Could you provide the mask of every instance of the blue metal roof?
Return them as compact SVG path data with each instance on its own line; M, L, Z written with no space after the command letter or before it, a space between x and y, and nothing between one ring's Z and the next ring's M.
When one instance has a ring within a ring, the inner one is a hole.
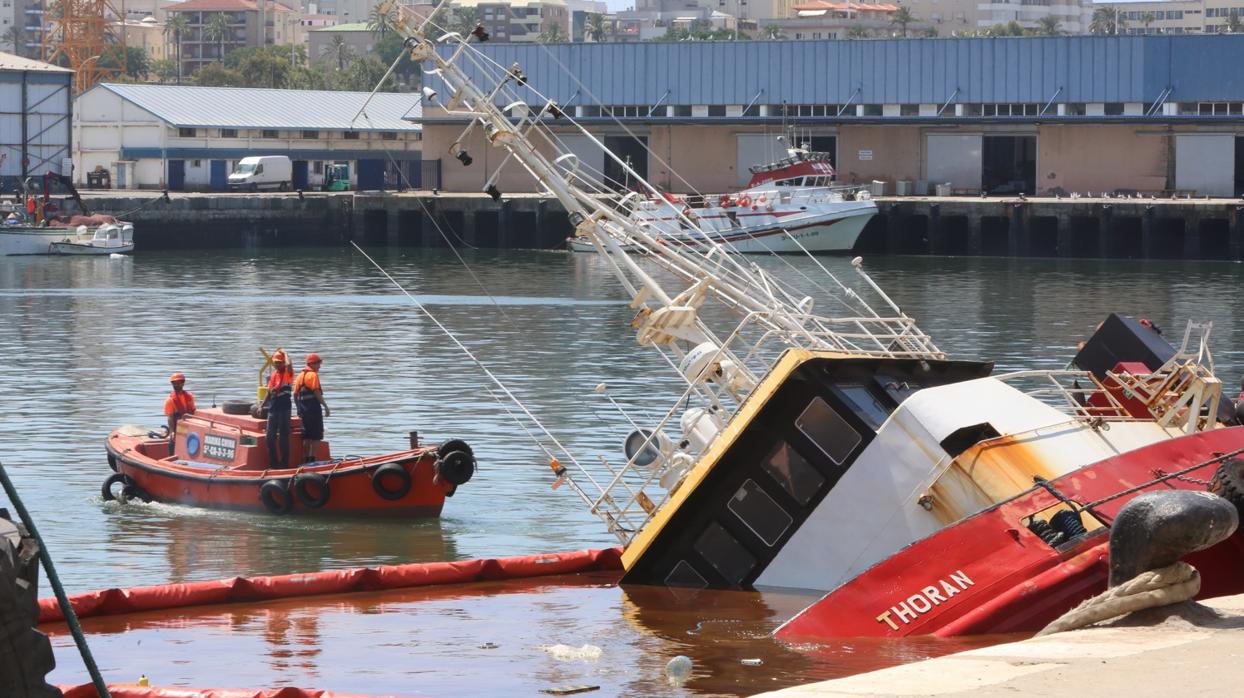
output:
M1154 102L1170 87L1169 102L1244 101L1244 76L1231 67L1244 64L1244 35L1190 36L1097 36L816 41L673 42L535 45L486 43L476 47L504 67L518 62L534 87L563 104L576 94L573 104L636 105L733 105L762 104L848 104L1038 103L1055 102Z
M377 93L367 105L365 116L354 117L367 100L367 93L357 92L211 87L143 84L117 84L105 83L92 88L108 90L176 127L197 128L238 128L292 130L412 131L422 128L409 120L419 118L421 107L417 95L408 93Z

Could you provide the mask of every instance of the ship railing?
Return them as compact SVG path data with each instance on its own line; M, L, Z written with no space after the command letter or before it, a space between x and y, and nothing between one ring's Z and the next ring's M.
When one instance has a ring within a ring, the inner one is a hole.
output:
M644 197L634 202L633 209L642 212L659 211L666 207L679 208L686 206L693 210L707 208L719 208L723 200L737 203L740 198L747 196L751 201L752 206L759 205L757 199L763 195L766 203L819 203L833 201L836 194L843 201L851 200L856 193L868 190L864 185L830 185L828 186L811 186L789 187L766 186L762 188L730 192L675 195L673 199L654 197Z
M1004 382L1021 384L1016 386L1026 394L1050 405L1066 411L1083 420L1122 421L1132 421L1136 419L1119 401L1114 394L1103 386L1091 372L1076 370L1026 370L999 374L993 377Z

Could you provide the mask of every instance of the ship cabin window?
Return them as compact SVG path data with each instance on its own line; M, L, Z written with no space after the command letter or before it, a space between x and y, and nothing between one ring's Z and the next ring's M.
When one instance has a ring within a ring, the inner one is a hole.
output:
M842 465L855 448L861 443L862 437L849 423L819 396L811 401L796 420L796 426L807 437L828 457L837 465Z
M834 387L834 392L848 403L854 413L875 430L879 429L891 412L886 406L882 404L866 385L859 383L842 383Z
M690 564L685 560L680 560L672 569L666 577L664 581L664 585L678 587L706 588L709 582Z
M792 517L767 493L753 480L748 478L726 505L738 520L760 539L767 547L773 547L793 523Z
M898 404L902 403L909 397L923 387L923 386L907 380L879 374L874 379L881 389Z
M717 571L729 585L735 587L740 586L756 566L758 560L720 524L713 522L707 527L694 544L694 550Z
M826 483L826 479L795 450L788 443L780 442L762 463L762 467L771 478L802 506L807 506Z

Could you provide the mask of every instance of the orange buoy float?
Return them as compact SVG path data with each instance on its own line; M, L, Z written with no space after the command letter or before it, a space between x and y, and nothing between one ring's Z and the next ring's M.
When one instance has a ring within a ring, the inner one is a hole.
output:
M750 196L745 194L739 198L737 203L739 207L744 208L752 207L752 200Z

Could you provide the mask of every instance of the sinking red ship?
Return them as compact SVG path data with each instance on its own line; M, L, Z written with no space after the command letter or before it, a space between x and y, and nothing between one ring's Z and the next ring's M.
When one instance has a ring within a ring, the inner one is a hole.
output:
M437 446L420 446L412 433L410 449L378 456L332 458L328 442L320 441L315 461L294 467L270 469L265 438L265 421L227 403L226 409L205 408L182 418L172 439L139 427L122 427L111 432L106 443L109 466L115 471L102 485L104 499L144 499L203 507L283 514L329 514L414 518L439 516L446 498L473 476L476 462L470 447L462 440L451 440ZM301 453L301 423L297 416L292 417L290 452Z

